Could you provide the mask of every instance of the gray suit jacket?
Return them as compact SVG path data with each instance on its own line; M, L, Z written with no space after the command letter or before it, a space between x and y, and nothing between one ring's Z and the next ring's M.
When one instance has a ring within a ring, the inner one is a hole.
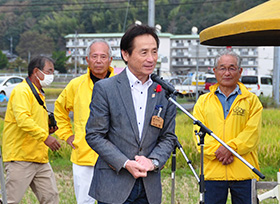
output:
M164 89L160 92L154 92L158 83L153 83L149 88L148 93L143 133L140 141L139 134L131 91L125 69L122 73L108 79L101 80L95 84L92 97L92 101L90 105L90 115L86 127L86 139L90 147L100 155L96 164L89 195L99 201L107 203L123 203L128 197L135 183L135 179L123 166L128 159L134 160L135 155L142 155L151 158L158 159L161 168L170 156L175 144L175 126L176 106L166 99ZM161 203L161 184L160 171L156 172L148 172L147 178L143 178L144 185L148 200L150 204L157 204ZM153 115L157 115L156 105L162 105L163 109L160 115L164 120L164 125L162 129L151 126L151 119Z

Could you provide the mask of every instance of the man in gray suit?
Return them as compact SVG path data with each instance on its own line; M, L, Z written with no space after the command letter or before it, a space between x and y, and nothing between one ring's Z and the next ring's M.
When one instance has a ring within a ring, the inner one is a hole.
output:
M165 92L158 83L153 83L150 76L153 72L157 62L158 56L159 39L154 28L143 25L133 25L126 32L122 38L120 47L123 60L127 65L126 69L117 76L97 82L93 90L92 101L90 105L90 115L86 127L86 139L90 147L98 153L99 157L95 167L95 171L90 190L88 194L97 200L99 204L144 204L148 203L153 204L160 204L162 195L161 184L160 170L166 162L174 148L176 137L174 132L175 126L176 106L167 100L165 96Z

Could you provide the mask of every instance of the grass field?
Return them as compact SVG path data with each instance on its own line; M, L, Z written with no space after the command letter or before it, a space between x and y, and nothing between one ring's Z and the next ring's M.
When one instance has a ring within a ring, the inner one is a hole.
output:
M279 129L280 123L280 113L279 109L265 109L263 113L262 130L261 140L258 148L261 171L266 177L265 181L276 181L276 174L279 170L280 166L280 133ZM60 204L75 204L75 199L72 178L71 163L69 160L71 150L69 146L67 146L65 142L61 141L62 147L58 152L50 152L50 162L56 175L57 183L60 195ZM177 152L177 166L175 184L176 185L175 192L175 204L186 204L199 203L199 186L193 174L181 153L178 149ZM183 147L184 151L195 169L197 174L199 174L200 161L200 157L196 149L192 136L192 120L182 112L178 112L176 119L176 132L179 141ZM163 197L162 203L166 204L171 203L171 160L169 160L162 171ZM33 193L29 190L21 203L24 204L34 204L38 203ZM261 203L278 203L276 199L269 199ZM2 139L3 120L0 118L0 129L1 137ZM230 200L226 203L231 203Z

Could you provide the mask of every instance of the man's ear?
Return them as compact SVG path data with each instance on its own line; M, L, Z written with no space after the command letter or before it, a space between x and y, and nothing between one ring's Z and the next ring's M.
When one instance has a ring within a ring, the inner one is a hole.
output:
M241 73L242 75L243 69L241 66L239 70L241 76Z
M113 57L110 57L109 61L110 63L109 62L110 66L113 59Z
M127 51L121 50L121 53L123 58L127 63L129 55Z
M34 68L32 74L36 76L39 75L36 73L40 70L37 68L38 67Z
M32 74L40 79L42 78L41 70L40 69L36 67L36 68L33 69L33 73Z

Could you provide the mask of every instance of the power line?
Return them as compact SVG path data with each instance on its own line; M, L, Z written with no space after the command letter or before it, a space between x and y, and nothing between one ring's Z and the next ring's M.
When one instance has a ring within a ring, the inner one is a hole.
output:
M17 5L4 5L0 6L0 8L3 7L17 7L15 8L21 7L30 8L30 10L25 10L25 12L28 11L33 11L31 7L38 6L43 6L41 7L49 6L47 7L54 6L73 5L94 5L101 6L106 5L102 2L81 2L77 3L61 3L45 4L41 4ZM36 9L37 12L50 12L57 11L68 12L73 11L92 10L103 10L112 9L112 7L107 7L99 8L101 7L96 8L90 7L92 8L83 7L85 8L80 8L66 9L60 8L46 9L40 10ZM213 3L217 3L233 1L238 1L236 0L212 0L214 1L210 1L204 2L206 1L192 2L175 3L161 4L157 4L156 2L156 7L176 6L184 5L197 4L201 5L203 3L208 3L212 4ZM114 1L110 2L106 2L106 4L112 4L127 3L127 1ZM116 6L118 7L113 7L114 11L116 9L125 9L128 7L126 6ZM135 8L139 8L146 7L148 6L140 5L133 5L134 9ZM3 10L0 12L4 13L13 12L12 10ZM141 1L133 1L136 2L143 2L143 0L139 0Z
M32 2L29 4L5 4L0 6L1 7L27 7L44 6L54 6L73 5L102 5L105 3L103 2L63 2L65 3L59 2L52 2L44 3L40 1L39 0L37 4L37 1L34 5ZM129 1L125 0L121 0L123 1L107 1L106 4L113 4L126 3ZM144 0L134 0L134 2L142 2L146 0Z

